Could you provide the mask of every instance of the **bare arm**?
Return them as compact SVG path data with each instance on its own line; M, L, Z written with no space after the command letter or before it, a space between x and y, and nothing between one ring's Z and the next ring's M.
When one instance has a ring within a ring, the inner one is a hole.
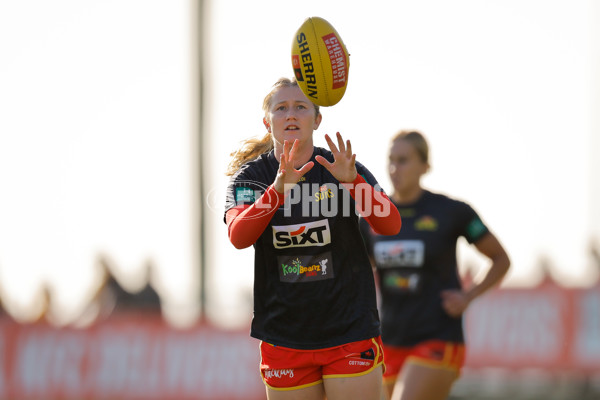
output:
M510 265L510 261L507 253L494 234L489 233L474 244L478 251L487 257L492 261L492 265L481 282L464 291L454 290L446 290L441 293L443 307L449 315L457 317L461 315L467 308L470 302L501 282L508 270Z

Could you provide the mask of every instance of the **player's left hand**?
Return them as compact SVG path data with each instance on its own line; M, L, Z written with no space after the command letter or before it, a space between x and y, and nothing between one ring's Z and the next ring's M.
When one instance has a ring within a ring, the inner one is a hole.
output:
M449 315L453 317L459 317L467 308L470 302L467 296L463 291L459 290L443 290L441 293L442 302L442 306L445 311Z
M348 183L356 180L357 172L355 164L356 155L352 153L351 143L348 139L345 143L341 135L338 131L336 134L337 138L338 146L336 146L330 137L326 133L325 138L334 157L334 162L330 163L327 159L319 155L315 157L316 161L326 168L337 180L343 183Z

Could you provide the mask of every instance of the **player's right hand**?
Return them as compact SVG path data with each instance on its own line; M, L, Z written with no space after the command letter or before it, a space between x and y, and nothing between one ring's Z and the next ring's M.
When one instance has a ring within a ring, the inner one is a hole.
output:
M304 174L306 174L314 166L314 162L310 161L305 164L299 169L294 168L295 156L295 151L299 142L297 138L292 145L286 140L284 141L283 152L281 155L278 172L273 185L276 191L280 193L286 193L294 187Z

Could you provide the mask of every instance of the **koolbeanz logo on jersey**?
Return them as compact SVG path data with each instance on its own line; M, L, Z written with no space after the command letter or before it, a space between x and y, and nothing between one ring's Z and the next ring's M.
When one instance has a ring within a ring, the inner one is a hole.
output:
M383 286L390 290L401 293L416 293L420 292L422 284L421 279L421 273L419 272L407 271L405 268L397 271L391 271L383 273Z
M334 278L332 255L330 251L318 254L312 255L285 255L277 257L280 280L283 282L294 283L298 283L319 281Z
M325 246L331 242L331 234L328 219L301 224L278 226L272 226L273 232L273 243L274 247L279 249L293 247Z

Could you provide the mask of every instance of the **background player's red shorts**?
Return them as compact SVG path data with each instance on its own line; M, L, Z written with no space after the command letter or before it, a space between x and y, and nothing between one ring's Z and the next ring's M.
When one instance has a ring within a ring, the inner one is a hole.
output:
M465 362L465 347L463 343L448 342L440 340L433 340L420 343L412 347L400 347L384 345L384 350L386 367L384 374L384 381L395 380L405 362L407 361L435 368L441 368L456 371L458 375Z
M315 350L299 350L276 346L264 342L260 343L261 358L260 371L266 385L275 390L292 390L319 384L323 379L341 377L357 376L367 374L383 363L383 356L382 345L380 337L351 343L331 348Z

